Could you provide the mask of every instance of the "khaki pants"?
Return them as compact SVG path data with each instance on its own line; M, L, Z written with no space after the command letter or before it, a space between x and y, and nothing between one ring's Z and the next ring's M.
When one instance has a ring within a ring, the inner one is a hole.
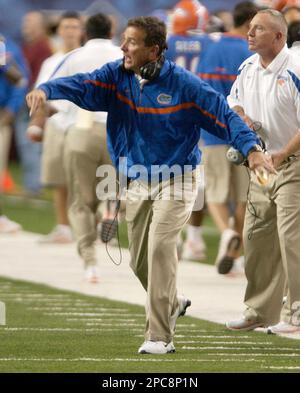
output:
M252 318L266 325L276 324L280 319L289 323L295 324L300 323L295 321L296 313L299 309L300 304L294 309L296 302L300 302L300 204L299 200L300 188L300 156L292 157L279 168L278 175L271 175L269 184L265 187L259 186L253 174L251 179L248 207L245 219L244 234L245 264L245 271L248 282L245 297L245 303L248 307L244 316ZM286 304L282 307L282 299L285 289L286 282L288 290L288 298Z
M41 182L44 186L49 187L56 187L65 186L66 183L64 170L62 170L63 166L64 149L65 139L65 134L64 130L60 129L56 122L50 117L46 123L44 134L43 143L43 147L41 159Z
M176 285L178 258L176 245L178 236L182 228L189 218L197 193L198 186L195 171L185 175L186 190L180 200L174 200L174 189L182 189L182 177L180 176L170 181L164 181L152 188L146 183L135 180L130 183L127 194L126 207L126 218L128 226L129 247L131 255L131 267L143 286L147 293L146 319L145 340L171 342L174 333L170 325L170 321L178 306ZM170 193L170 183L174 186Z
M112 165L107 149L106 140L106 124L94 123L91 129L69 128L65 141L64 158L64 163L68 193L68 201L69 209L68 213L71 226L77 242L78 252L83 259L86 266L97 264L94 243L97 237L96 230L96 214L98 206L100 202L96 195L96 188L97 184L100 180L96 176L96 171L98 166L106 164Z
M227 159L226 154L229 147L228 145L209 145L202 148L202 157L205 173L205 194L207 203L213 203L224 204L230 201L239 202L246 202L249 182L249 177L247 173L247 169L243 166L239 166L232 163Z
M0 191L1 193L2 181L2 176L3 176L6 169L7 169L8 161L10 146L12 131L10 127L8 126L4 126L0 128Z

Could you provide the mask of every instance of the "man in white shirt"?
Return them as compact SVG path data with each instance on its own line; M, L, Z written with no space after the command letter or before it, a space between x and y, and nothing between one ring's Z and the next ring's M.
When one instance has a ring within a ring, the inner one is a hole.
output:
M84 262L86 279L91 282L97 282L98 278L96 270L97 259L95 250L96 230L96 216L99 203L96 193L97 180L96 171L99 166L108 164L112 165L106 145L106 124L107 114L103 112L89 112L72 105L72 109L67 108L68 117L67 121L68 127L64 150L64 166L66 177L68 193L69 217L70 223L77 242L78 251ZM90 17L87 21L85 26L87 41L83 47L66 56L58 67L52 78L66 77L77 73L90 72L111 61L121 58L122 54L120 48L114 45L111 40L112 34L112 23L109 17L100 13Z
M65 101L60 101L58 107L58 112L48 119L43 126L45 118L42 118L40 126L37 125L36 119L30 122L27 132L30 139L34 140L43 139L43 147L41 161L41 182L44 187L49 187L53 189L54 207L56 218L56 226L49 234L44 236L39 239L39 243L69 243L73 241L67 214L67 192L65 175L62 169L63 165L63 154L65 134L67 127L67 111L76 105ZM66 54L81 46L83 35L83 25L80 15L75 12L65 12L61 17L57 29L57 34L61 42L61 46L60 50L45 60L43 63L35 85L37 86L42 83L48 81Z
M269 9L258 12L251 22L248 34L249 49L257 52L241 65L239 75L228 98L230 106L248 123L255 121L261 123L261 136L265 141L267 150L271 156L278 174L270 174L266 184L261 184L255 174L251 174L251 178L244 229L245 271L248 282L244 301L247 307L241 320L228 322L227 327L233 330L252 330L260 326L268 326L269 333L292 333L300 331L299 308L300 302L300 259L299 255L300 233L300 206L299 202L300 176L300 59L286 48L287 24L280 12ZM288 294L286 303L282 305L285 279L287 280Z

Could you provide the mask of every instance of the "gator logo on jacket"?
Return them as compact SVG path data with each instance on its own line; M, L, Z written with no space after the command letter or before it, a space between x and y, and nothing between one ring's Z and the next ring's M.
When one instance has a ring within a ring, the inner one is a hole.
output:
M172 100L172 96L164 93L161 93L157 98L158 103L164 105L166 105L170 104Z

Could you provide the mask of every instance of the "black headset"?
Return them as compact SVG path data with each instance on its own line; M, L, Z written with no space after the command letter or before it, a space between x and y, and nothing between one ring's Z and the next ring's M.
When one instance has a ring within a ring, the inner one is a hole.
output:
M147 63L141 67L140 68L140 76L144 79L151 81L158 77L165 61L165 59L164 55L161 55L157 60L153 61ZM122 66L123 70L127 72L131 72L133 71L126 70L124 66L124 60L123 58Z
M160 73L164 63L165 59L164 55L161 55L157 60L147 63L144 66L140 67L140 74L142 78L151 81L158 77Z

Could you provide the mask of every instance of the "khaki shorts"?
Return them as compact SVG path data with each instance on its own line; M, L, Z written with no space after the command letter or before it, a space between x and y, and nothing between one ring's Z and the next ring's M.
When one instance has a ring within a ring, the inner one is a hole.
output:
M54 186L62 186L66 184L64 167L63 164L63 156L65 136L66 135L64 131L58 128L56 124L50 118L47 122L45 128L43 143L42 157L41 166L41 181L43 185L49 187Z
M246 202L249 182L249 178L247 170L244 166L238 166L232 163L230 163L226 157L226 153L229 147L226 145L215 145L211 146L202 147L202 156L205 173L205 194L207 203L225 203L229 201L240 202Z

